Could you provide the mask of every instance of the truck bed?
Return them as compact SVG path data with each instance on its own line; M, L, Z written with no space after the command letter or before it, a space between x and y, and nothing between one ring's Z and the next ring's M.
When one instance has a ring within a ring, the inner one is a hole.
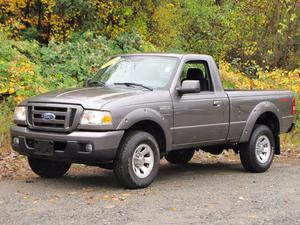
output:
M230 102L230 128L228 136L228 140L232 140L239 139L241 133L242 133L249 118L254 116L250 114L252 114L259 111L259 107L263 105L263 107L270 107L270 110L275 110L279 118L281 126L280 127L280 132L282 133L287 132L293 120L293 116L291 114L292 102L293 94L291 91L257 90L234 90L225 90Z

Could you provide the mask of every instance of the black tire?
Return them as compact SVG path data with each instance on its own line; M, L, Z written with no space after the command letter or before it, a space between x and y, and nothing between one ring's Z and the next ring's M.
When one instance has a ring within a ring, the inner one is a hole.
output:
M195 150L191 149L184 149L180 150L174 150L170 152L166 155L165 154L165 158L169 163L174 164L185 164L189 162L192 158L194 154Z
M58 178L63 176L69 169L71 165L71 163L69 163L58 161L50 160L41 158L29 157L28 156L28 161L30 168L31 166L32 171L41 177L46 178Z
M269 169L272 163L274 155L275 142L274 135L270 129L267 126L263 125L256 125L248 143L242 145L240 149L240 159L243 166L246 171L259 173L260 172L264 172ZM270 149L270 153L265 162L260 162L259 157L256 153L256 144L259 139L263 139L265 135L269 141L271 146Z
M146 132L142 131L131 131L126 134L120 145L118 150L117 155L114 161L114 173L116 177L120 184L127 188L134 189L140 188L144 188L150 185L158 173L159 167L160 156L159 149L157 142L154 137L150 134ZM146 177L142 178L138 177L134 170L133 161L133 157L137 148L142 145L146 145L150 147L153 153L153 166L151 171Z

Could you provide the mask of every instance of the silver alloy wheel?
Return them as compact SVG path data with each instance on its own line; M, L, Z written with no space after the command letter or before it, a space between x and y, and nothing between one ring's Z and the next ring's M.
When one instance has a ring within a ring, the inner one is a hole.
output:
M260 163L266 163L268 161L271 154L271 144L269 139L266 135L262 135L260 136L259 136L256 142L255 148L256 156L256 157Z
M154 162L154 154L152 149L149 145L145 144L140 144L135 150L133 154L132 160L132 164L133 170L135 174L138 178L144 178L148 176L151 172L153 168Z

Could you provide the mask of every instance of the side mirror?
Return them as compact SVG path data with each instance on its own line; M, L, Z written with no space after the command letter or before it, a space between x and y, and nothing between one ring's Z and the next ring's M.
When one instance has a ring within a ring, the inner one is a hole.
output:
M87 78L84 84L84 87L89 87L90 85L90 80L91 82L92 78Z
M199 93L200 91L200 82L197 80L184 80L182 83L181 87L176 89L177 91L180 95L188 93Z

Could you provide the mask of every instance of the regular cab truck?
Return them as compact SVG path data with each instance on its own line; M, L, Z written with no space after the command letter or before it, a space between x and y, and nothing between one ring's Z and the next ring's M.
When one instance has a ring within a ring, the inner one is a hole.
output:
M78 163L103 167L111 166L118 181L127 188L142 188L150 185L158 173L160 160L163 156L169 163L180 164L188 163L195 151L201 149L216 155L227 149L232 149L240 156L241 162L246 171L255 172L264 172L270 167L274 154L280 154L280 134L290 132L294 126L296 110L294 94L289 91L257 91L223 90L218 69L212 56L192 54L129 54L114 57L101 67L99 71L94 77L87 80L85 87L50 92L27 99L16 107L14 117L14 124L11 128L11 139L13 149L21 154L26 155L31 169L41 177L52 178L63 176L73 163Z

